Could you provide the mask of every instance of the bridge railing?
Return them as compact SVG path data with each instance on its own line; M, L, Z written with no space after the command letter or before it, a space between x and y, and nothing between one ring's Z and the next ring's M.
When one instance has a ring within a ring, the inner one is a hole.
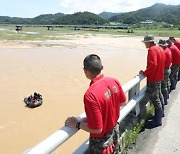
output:
M122 107L120 111L120 117L118 120L120 123L133 109L135 112L135 116L138 116L140 112L139 102L141 101L145 94L146 88L147 87L145 87L140 90L140 83L144 78L143 76L139 76L140 75L137 76L131 80L126 84L122 86L124 92L127 93L128 93L128 101L125 106ZM30 148L23 153L24 154L48 154L52 152L67 140L71 137L78 131L76 128L72 128L64 126L64 127L61 128L41 142L34 147L32 148ZM79 148L78 147L74 153L75 154L82 154L87 150L88 146L88 138ZM79 121L83 121L86 117L86 114L84 113L77 117Z

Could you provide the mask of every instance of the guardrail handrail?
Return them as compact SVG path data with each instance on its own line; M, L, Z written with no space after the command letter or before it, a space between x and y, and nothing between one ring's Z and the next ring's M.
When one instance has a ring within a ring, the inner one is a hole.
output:
M65 126L63 127L51 135L41 142L31 149L26 150L24 153L25 154L47 154L52 152L53 151L67 140L72 136L78 131L77 128L72 128ZM122 88L125 93L129 91L137 85L140 84L141 80L145 79L144 78L143 76L138 75L135 77L127 83L126 84L122 86ZM130 102L132 103L127 103L127 105L123 107L123 111L121 108L120 118L117 120L119 121L123 120L130 111L135 107L136 103L137 102L132 99ZM84 113L77 117L78 119L78 121L83 121L85 117L86 119L86 114ZM145 88L143 88L140 93L144 93L145 92ZM138 99L141 99L141 97L138 97Z

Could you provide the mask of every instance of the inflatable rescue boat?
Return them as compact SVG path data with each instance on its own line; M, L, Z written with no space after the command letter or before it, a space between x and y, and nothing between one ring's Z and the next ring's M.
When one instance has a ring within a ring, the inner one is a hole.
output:
M41 95L38 93L34 92L34 95L30 95L30 96L24 98L24 101L26 105L26 107L33 108L37 107L41 105L42 105L43 101L42 95Z

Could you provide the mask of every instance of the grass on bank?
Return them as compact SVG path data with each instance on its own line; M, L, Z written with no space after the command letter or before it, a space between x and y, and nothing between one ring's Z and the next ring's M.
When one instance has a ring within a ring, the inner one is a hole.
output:
M148 34L152 34L156 37L170 37L168 36L180 37L180 30L177 28L168 28L164 29L160 28L149 29L144 28L138 29L112 29L100 29L88 28L84 29L76 30L72 27L56 28L52 30L47 30L47 27L23 27L23 29L21 32L17 33L15 25L7 25L5 26L0 26L0 40L35 40L33 41L40 40L57 40L72 39L72 37L70 36L77 35L85 35L89 34L93 35L104 34L116 35L135 36L144 36Z
M123 154L127 154L128 150L135 144L139 136L141 131L144 126L146 119L148 119L148 118L153 116L154 114L154 107L151 103L150 106L147 107L147 113L144 118L143 118L130 129L128 131L127 128L123 134L122 133L121 140L121 146L120 144L121 149L121 153Z

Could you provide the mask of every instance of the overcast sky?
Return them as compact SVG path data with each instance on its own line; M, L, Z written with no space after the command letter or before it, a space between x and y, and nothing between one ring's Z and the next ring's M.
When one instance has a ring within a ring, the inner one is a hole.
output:
M53 14L61 12L62 13L66 14L70 14L81 11L81 12L86 11L87 11L98 14L104 11L108 12L112 12L116 13L121 12L125 12L134 11L143 8L151 6L156 3L161 3L174 5L178 5L180 4L180 0L0 0L0 16L22 17L33 17L37 16L41 14Z

